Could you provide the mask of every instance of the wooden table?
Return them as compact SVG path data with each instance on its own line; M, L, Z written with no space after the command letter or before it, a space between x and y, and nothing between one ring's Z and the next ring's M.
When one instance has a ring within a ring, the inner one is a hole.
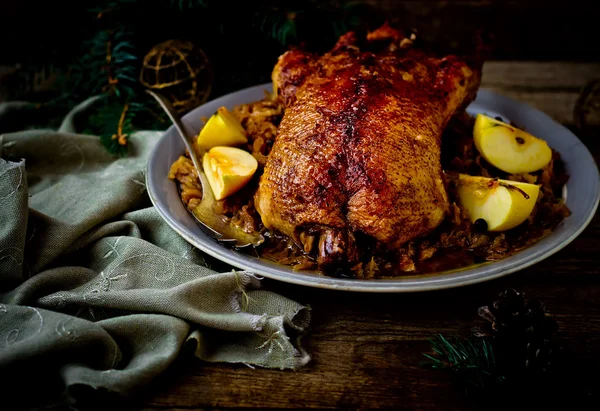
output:
M477 307L492 302L498 293L509 287L525 292L528 297L543 300L560 325L559 335L565 346L593 375L584 379L582 374L572 377L583 379L582 393L590 401L597 390L600 344L600 218L596 217L576 240L552 257L526 270L489 282L457 289L425 293L376 295L321 290L264 280L264 286L312 307L312 326L302 342L313 359L303 368L296 371L252 369L244 365L208 364L197 360L178 363L151 386L141 399L143 409L229 410L242 409L464 409L465 404L457 388L446 374L421 367L422 353L430 350L428 339L436 334L467 336L477 320ZM490 62L485 65L483 86L537 107L568 126L573 122L573 106L584 84L600 75L600 64L587 64L552 62ZM600 145L597 134L595 141L589 136L582 138L598 161L600 157Z

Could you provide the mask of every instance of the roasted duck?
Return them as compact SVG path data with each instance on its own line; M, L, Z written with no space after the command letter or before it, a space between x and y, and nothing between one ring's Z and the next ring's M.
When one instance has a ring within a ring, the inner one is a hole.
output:
M349 268L360 261L362 250L373 245L389 250L397 249L412 239L428 234L443 221L450 208L440 158L442 132L451 118L462 111L475 96L480 82L481 64L454 55L434 56L413 46L414 36L407 37L386 24L362 38L351 32L341 37L332 50L322 56L299 50L291 50L280 56L272 74L275 93L286 108L253 202L265 226L291 237L309 253L315 255L320 269L326 272Z

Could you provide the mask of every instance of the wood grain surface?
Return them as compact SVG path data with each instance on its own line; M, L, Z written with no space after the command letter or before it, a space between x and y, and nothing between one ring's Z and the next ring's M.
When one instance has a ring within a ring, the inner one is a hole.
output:
M559 336L565 347L591 373L572 375L580 391L576 400L597 401L600 342L600 219L597 215L590 225L575 241L553 256L530 268L493 281L456 289L416 294L364 294L306 288L264 279L264 286L312 307L312 322L309 332L301 341L313 359L303 368L296 371L252 369L244 365L204 363L195 359L183 358L136 400L132 408L149 410L318 409L428 409L443 410L466 409L466 403L448 375L421 367L422 353L429 351L428 339L437 333L466 336L478 322L477 307L492 302L498 293L509 287L525 292L528 298L542 299L559 323ZM600 73L598 64L514 62L490 62L485 68L484 85L538 107L564 123L571 123L573 104L581 87ZM597 160L600 160L599 135L585 141Z
M600 63L550 62L517 61L513 62L497 61L489 61L484 66L481 87L492 90L530 105L546 113L560 123L572 126L575 103L585 85L592 80L600 80ZM590 119L590 125L599 125L597 116Z

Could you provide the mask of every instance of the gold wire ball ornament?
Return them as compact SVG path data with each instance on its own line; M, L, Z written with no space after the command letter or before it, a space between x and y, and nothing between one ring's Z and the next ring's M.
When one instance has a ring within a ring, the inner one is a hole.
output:
M189 41L183 40L168 40L153 47L144 58L139 80L142 85L160 93L169 99L174 108L181 114L205 102L209 97L212 87L212 66L204 52Z

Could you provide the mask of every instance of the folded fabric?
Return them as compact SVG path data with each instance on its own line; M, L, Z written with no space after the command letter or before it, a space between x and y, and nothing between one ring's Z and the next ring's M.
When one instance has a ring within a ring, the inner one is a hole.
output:
M110 156L97 137L74 133L74 119L85 109L93 109L96 98L88 100L67 116L59 130L30 130L0 135L0 374L15 387L25 383L34 394L36 378L57 378L56 394L77 392L69 388L84 386L125 394L134 393L166 369L186 346L191 345L196 356L205 361L245 363L269 368L296 369L310 360L295 336L301 335L309 323L309 308L275 293L260 289L260 278L251 273L238 271L209 258L185 241L162 220L150 203L145 188L145 169L148 155L161 132L139 132L129 137L130 150L128 156L121 158ZM12 393L4 389L4 399Z

